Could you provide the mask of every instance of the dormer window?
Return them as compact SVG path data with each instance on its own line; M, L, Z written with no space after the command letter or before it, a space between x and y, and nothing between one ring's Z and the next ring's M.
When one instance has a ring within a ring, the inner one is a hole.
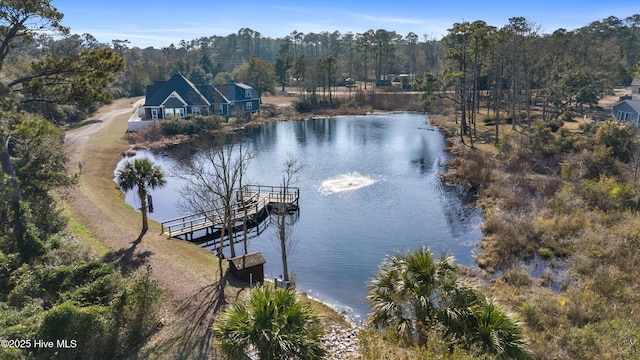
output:
M246 89L245 92L245 97L247 98L251 98L251 91L250 89Z

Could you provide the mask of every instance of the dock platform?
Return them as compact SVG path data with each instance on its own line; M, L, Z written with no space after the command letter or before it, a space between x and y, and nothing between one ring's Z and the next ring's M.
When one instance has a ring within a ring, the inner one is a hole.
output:
M256 185L246 185L236 191L236 199L231 210L231 217L230 222L236 228L245 226L249 228L255 226L262 221L274 206L285 205L289 211L294 211L298 209L299 193L299 188L293 187L288 187ZM168 237L183 238L187 240L194 240L194 233L205 230L205 234L208 235L220 230L224 225L225 208L217 208L167 220L161 222L162 228L162 234Z

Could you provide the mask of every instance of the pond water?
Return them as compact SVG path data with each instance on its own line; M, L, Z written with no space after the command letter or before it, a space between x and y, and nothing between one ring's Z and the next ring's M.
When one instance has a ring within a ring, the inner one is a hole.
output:
M315 119L291 122L277 122L245 130L249 145L256 155L249 168L245 183L277 186L282 180L282 163L292 157L306 163L295 185L300 188L300 214L293 227L292 236L296 244L289 258L289 270L293 272L299 289L345 313L355 321L362 321L368 312L365 298L367 283L387 255L424 246L429 247L438 255L445 251L455 256L457 264L473 265L473 253L480 238L481 212L466 205L464 188L448 186L436 175L447 171L448 154L444 152L445 138L437 129L429 124L426 115L402 113ZM270 225L260 235L249 242L249 251L261 251L266 260L265 276L272 279L283 273L275 227ZM184 215L178 208L180 181L170 176L168 186L153 192L155 212L149 215L152 219L160 221ZM136 156L149 158L164 169L171 169L177 158L167 151L141 151ZM136 208L140 205L133 192L129 192L125 200Z

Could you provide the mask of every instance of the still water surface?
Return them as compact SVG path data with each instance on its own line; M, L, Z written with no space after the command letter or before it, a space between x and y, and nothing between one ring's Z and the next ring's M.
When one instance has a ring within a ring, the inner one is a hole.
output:
M428 246L437 254L446 251L454 256L460 265L473 265L472 253L480 236L481 213L465 205L465 189L446 185L436 174L445 172L449 155L443 151L445 140L442 134L429 124L424 114L383 114L352 117L324 118L292 122L277 122L246 130L250 148L258 155L252 161L246 178L252 180L245 182L266 185L278 185L282 180L282 163L291 156L306 163L295 185L300 188L300 215L294 226L292 236L297 244L289 258L289 268L295 275L298 289L347 313L354 321L362 321L368 312L364 299L367 283L387 254ZM249 251L261 251L266 260L265 275L270 278L280 275L282 270L276 233L273 225L249 242ZM180 180L169 177L168 187L153 192L155 212L149 216L158 221L184 215L178 208ZM164 169L171 169L177 158L168 151L140 151L136 157L148 157ZM135 207L140 207L133 191L127 194L127 202Z

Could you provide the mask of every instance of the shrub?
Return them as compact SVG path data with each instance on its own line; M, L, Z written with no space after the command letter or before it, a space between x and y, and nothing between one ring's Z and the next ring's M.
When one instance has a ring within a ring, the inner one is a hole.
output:
M486 115L482 120L485 126L491 126L495 125L496 120L496 116L494 115Z
M574 290L567 292L568 297L567 306L567 319L575 326L582 327L588 324L597 322L602 320L606 313L606 309L608 305L606 299L602 296L590 290L585 289L584 291Z
M524 318L525 323L531 328L540 331L544 329L544 325L543 318L541 311L538 307L536 303L529 301L525 301L520 305L519 310L520 313Z
M220 117L216 116L210 116L190 115L185 118L174 117L159 122L163 136L187 135L200 134L204 132L220 129L222 121Z
M524 287L529 286L533 283L526 268L522 266L514 266L504 271L502 277L505 282L510 285L518 287Z
M455 158L449 164L451 168L450 173L445 176L447 177L460 182L466 183L472 191L477 191L487 185L491 180L495 164L489 156L483 152L470 149L465 149Z
M597 128L596 138L599 142L611 150L612 155L617 159L623 162L630 162L634 149L634 135L632 130L626 126L622 126L613 121L606 121Z
M610 177L620 175L620 170L613 155L612 148L601 145L596 145L591 153L587 152L583 152L583 162L584 172L582 178L587 179L596 179L603 174Z
M147 338L160 328L162 324L159 316L160 300L162 292L160 287L157 281L151 279L151 268L148 266L145 271L136 276L126 289L119 297L113 306L113 317L119 327L120 344L126 349L138 346Z
M445 360L479 360L488 359L493 358L486 354L480 354L481 350L477 346L473 345L466 348L455 346L451 346L454 340L447 340L444 330L436 326L429 335L427 344L424 346L407 346L399 340L396 334L389 332L381 333L372 329L361 330L359 334L359 345L360 359L365 360L394 359L422 359Z
M636 203L636 193L632 184L619 183L615 177L608 177L602 174L597 181L586 179L581 182L580 194L587 204L593 208L604 211L615 210L627 210L633 208Z
M35 356L42 359L50 358L58 354L64 357L71 357L81 359L107 359L115 357L113 345L109 344L112 333L111 325L108 320L108 308L97 306L79 308L71 302L64 302L48 311L44 317L38 331L37 339L52 342L56 345L51 348L36 348L34 352ZM57 343L62 340L66 340L67 349L60 349Z
M583 133L588 134L595 134L598 127L598 123L591 121L587 121L589 122L580 122L579 124L579 128Z
M160 122L156 121L143 128L135 131L130 131L126 133L125 137L129 143L137 143L145 141L153 142L156 141L160 141L163 137L163 133L162 128Z
M307 113L311 111L317 103L317 100L315 96L311 96L303 98L302 98L297 101L293 102L293 106L297 112L302 113Z

